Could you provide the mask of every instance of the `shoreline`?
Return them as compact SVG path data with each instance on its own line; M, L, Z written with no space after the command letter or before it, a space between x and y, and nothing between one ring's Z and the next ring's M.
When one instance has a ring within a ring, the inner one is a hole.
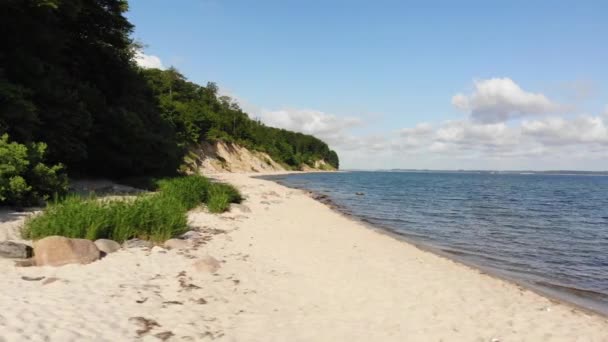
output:
M327 195L323 193L317 192L304 188L292 187L278 179L271 179L271 177L283 175L281 174L265 174L258 176L251 176L254 178L271 181L291 189L295 189L305 191L310 198L324 205L331 210L347 219L351 220L356 223L360 224L377 233L388 236L396 240L414 247L424 252L428 252L458 263L474 271L477 271L500 280L508 282L515 286L522 287L548 299L597 316L601 318L608 319L608 308L595 308L580 302L581 298L570 292L586 292L586 290L565 287L562 291L554 288L564 287L557 284L547 283L547 285L534 284L524 279L518 279L516 275L509 275L500 269L480 265L461 257L456 254L441 248L441 247L419 241L412 237L375 223L361 217L336 203ZM284 174L296 174L299 172L290 172Z
M421 253L427 253L451 263L455 263L458 268L464 273L474 273L497 282L505 283L510 287L516 288L521 291L535 295L547 301L553 305L562 306L567 310L584 314L607 323L606 319L608 315L602 312L552 294L543 289L496 272L497 270L483 267L459 258L437 247L425 244L403 235L395 232L390 229L382 227L359 217L355 214L345 210L330 200L326 201L318 198L319 194L304 188L290 187L279 180L266 178L267 177L279 176L287 173L274 173L270 174L249 174L250 178L271 182L285 188L303 192L307 197L323 206L333 213L348 221L355 226L362 226L367 230L379 236L387 237L396 242L408 248L414 248ZM288 172L291 173L300 173L298 172Z
M6 260L0 259L4 281L0 283L0 340L27 340L74 341L159 340L160 336L170 336L168 341L404 341L509 341L513 340L558 341L604 341L608 336L608 321L604 318L551 300L536 293L372 229L337 212L308 196L306 191L292 189L272 181L252 178L261 174L214 174L214 178L231 183L241 190L246 200L226 214L214 215L201 208L189 212L189 225L203 236L201 243L183 250L166 250L159 247L123 249L89 265L17 268ZM220 268L213 273L196 268L196 261L211 255L219 261ZM13 229L20 221L0 222L0 229ZM54 279L52 283L27 279Z

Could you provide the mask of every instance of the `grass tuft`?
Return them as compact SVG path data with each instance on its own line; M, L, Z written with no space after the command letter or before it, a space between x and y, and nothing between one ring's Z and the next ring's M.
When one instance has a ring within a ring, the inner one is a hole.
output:
M208 190L210 183L208 179L202 176L196 175L189 176L160 180L158 183L158 188L163 195L173 198L181 202L187 210L194 208L202 203L206 202Z
M178 236L187 231L187 211L206 201L211 212L218 213L226 211L232 203L241 203L242 197L237 189L228 184L210 182L207 178L200 176L188 176L158 181L159 192L154 194L144 194L136 197L119 200L105 200L92 197L87 198L70 196L62 200L57 199L49 204L42 214L33 216L27 220L23 232L25 238L36 240L51 235L58 235L73 238L84 238L92 240L106 238L121 242L133 238L145 239L160 243L170 238Z
M84 238L92 240L103 238L111 239L121 242L133 238L139 238L158 242L162 242L170 238L184 233L188 230L186 212L182 204L177 200L168 196L156 195L144 195L131 200L125 200L105 201L92 198L68 197L64 201L51 203L42 214L34 216L27 220L23 233L24 237L35 240L46 236L57 235L73 238Z
M229 209L230 203L239 203L242 201L242 197L238 190L231 185L223 183L212 183L209 188L208 193L208 198L207 205L210 212L215 213L221 213L226 211Z

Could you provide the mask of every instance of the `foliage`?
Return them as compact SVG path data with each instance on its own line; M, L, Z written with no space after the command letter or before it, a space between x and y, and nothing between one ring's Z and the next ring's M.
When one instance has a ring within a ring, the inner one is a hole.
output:
M123 16L128 7L126 0L2 0L0 4L0 31L11 33L2 35L0 58L0 130L9 133L14 140L21 142L45 141L48 145L50 163L64 162L72 174L115 176L166 174L174 172L179 164L181 155L170 126L161 118L155 98L133 61L133 42L130 36L134 26Z
M57 201L49 205L42 214L28 219L23 233L24 237L31 239L38 239L46 236L57 235L75 238L84 238L92 240L103 238L112 239L121 242L131 238L138 238L161 242L187 231L187 224L186 211L178 200L168 196L144 195L132 200L125 200L105 201L93 198L69 197L62 201Z
M231 185L223 183L212 183L209 188L208 193L208 197L207 206L210 212L215 213L219 213L227 211L229 208L231 203L239 203L242 201L242 197L238 190Z
M47 144L41 143L33 143L28 146L14 142L9 142L9 136L5 134L0 137L0 204L5 204L23 206L40 204L54 194L63 195L67 190L67 177L63 172L63 168L61 164L49 166L43 163Z
M205 201L211 212L224 212L232 202L240 202L242 198L238 190L227 184L213 183L201 176L188 176L158 181L160 192L151 194L144 194L133 198L120 200L108 200L91 197L87 198L71 196L63 200L57 199L48 206L42 214L31 217L26 222L23 234L25 238L38 239L46 236L55 235L93 240L101 238L107 238L122 242L131 238L147 239L156 242L162 242L172 237L179 236L187 230L187 211Z
M141 69L134 63L134 54L138 46L131 37L133 26L124 15L128 8L127 0L2 0L0 4L0 31L7 33L0 36L0 133L9 133L14 140L26 144L42 141L48 145L48 160L51 164L64 163L72 176L137 177L152 177L176 174L188 147L204 140L219 140L239 143L249 148L267 153L280 163L296 168L323 158L334 167L338 167L338 157L324 142L312 136L269 127L251 118L229 97L220 95L214 82L203 86L190 82L176 70ZM22 192L28 192L27 184L16 178L10 186Z
M206 178L196 175L174 178L170 179L165 179L158 182L159 188L162 194L176 199L187 209L191 209L202 203L206 202L208 195L208 190L210 183Z
M312 136L266 126L258 120L253 120L228 96L219 96L217 86L212 82L203 87L189 81L173 67L167 70L147 69L142 72L153 92L159 100L160 107L163 118L170 123L178 138L180 147L199 143L201 140L235 142L252 149L268 153L273 159L294 168L298 168L303 164L313 165L316 160L323 159L337 169L340 164L336 152L330 150L326 143Z

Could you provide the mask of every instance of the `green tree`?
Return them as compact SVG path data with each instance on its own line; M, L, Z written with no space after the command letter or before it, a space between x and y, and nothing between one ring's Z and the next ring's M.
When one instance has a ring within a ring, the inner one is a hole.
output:
M67 179L61 164L50 166L44 165L44 157L47 145L43 143L33 143L28 146L14 142L9 142L9 136L5 134L0 137L0 204L8 204L21 206L38 204L53 195L63 195L67 189Z
M252 149L268 153L272 158L294 168L300 168L304 163L313 166L316 160L324 159L331 165L338 169L339 163L337 154L333 151L322 141L312 136L266 126L258 120L251 119L231 97L219 95L217 84L209 83L204 87L188 81L185 77L173 68L168 70L148 69L142 71L155 95L159 100L162 116L166 120L170 122L177 135L179 145L184 147L201 142L202 140L235 142Z
M3 32L11 33L0 35L0 130L7 132L16 140L22 142L45 141L48 145L48 158L53 162L61 161L67 164L72 173L110 176L164 173L178 166L180 155L171 127L160 116L156 99L133 61L133 42L130 37L133 27L123 15L129 6L125 0L5 0L0 3L0 27Z

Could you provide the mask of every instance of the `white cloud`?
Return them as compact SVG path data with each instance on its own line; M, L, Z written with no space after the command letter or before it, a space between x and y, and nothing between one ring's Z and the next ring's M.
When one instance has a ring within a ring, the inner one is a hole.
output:
M455 107L464 111L470 112L471 118L475 121L485 123L490 123L505 122L511 119L525 116L552 113L558 112L562 110L562 106L550 100L543 94L524 91L519 85L509 78L493 78L491 79L474 81L475 90L470 95L457 94L452 97L452 103Z
M522 133L526 135L534 138L538 141L548 145L596 144L604 144L608 145L608 120L600 117L586 116L580 116L574 119L568 120L561 118L547 118L543 120L525 121L522 124Z
M268 126L285 129L312 135L326 142L331 149L353 150L372 145L368 138L362 139L353 135L351 129L362 124L362 120L356 117L343 117L317 110L288 108L278 109L265 109L258 106L237 95L233 91L224 88L220 88L219 93L230 97L236 101L245 113L246 113L253 119L258 119Z
M330 145L330 148L334 148L340 145L343 146L351 147L356 143L350 133L350 129L361 124L361 120L353 117L342 117L316 110L302 109L291 109L269 110L263 109L249 112L251 116L258 118L268 126L286 129L312 135L324 141ZM247 108L256 108L248 105Z
M148 55L144 53L141 51L137 51L135 54L135 62L140 66L144 68L152 68L165 69L159 57L152 55Z
M402 153L433 155L440 155L451 158L467 158L490 159L517 158L542 158L565 157L570 158L575 154L580 157L597 158L606 156L608 143L608 119L600 116L579 116L571 119L556 117L549 117L538 120L524 121L518 124L510 125L503 123L485 124L467 120L446 121L442 123L435 129L427 129L421 130L414 128L405 129L400 132L419 132L413 140L411 135L400 133L401 137L398 144Z
M404 153L442 154L453 157L470 157L482 155L486 157L496 157L516 148L518 144L521 140L519 131L510 127L504 123L490 124L484 124L476 123L468 120L444 121L436 129L426 130L424 134L419 134L415 140L408 136L403 137L401 141L401 146Z
M433 128L431 124L426 122L422 122L424 123L419 123L413 128L405 128L400 131L400 134L405 137L410 137L423 136L431 132L432 132Z

